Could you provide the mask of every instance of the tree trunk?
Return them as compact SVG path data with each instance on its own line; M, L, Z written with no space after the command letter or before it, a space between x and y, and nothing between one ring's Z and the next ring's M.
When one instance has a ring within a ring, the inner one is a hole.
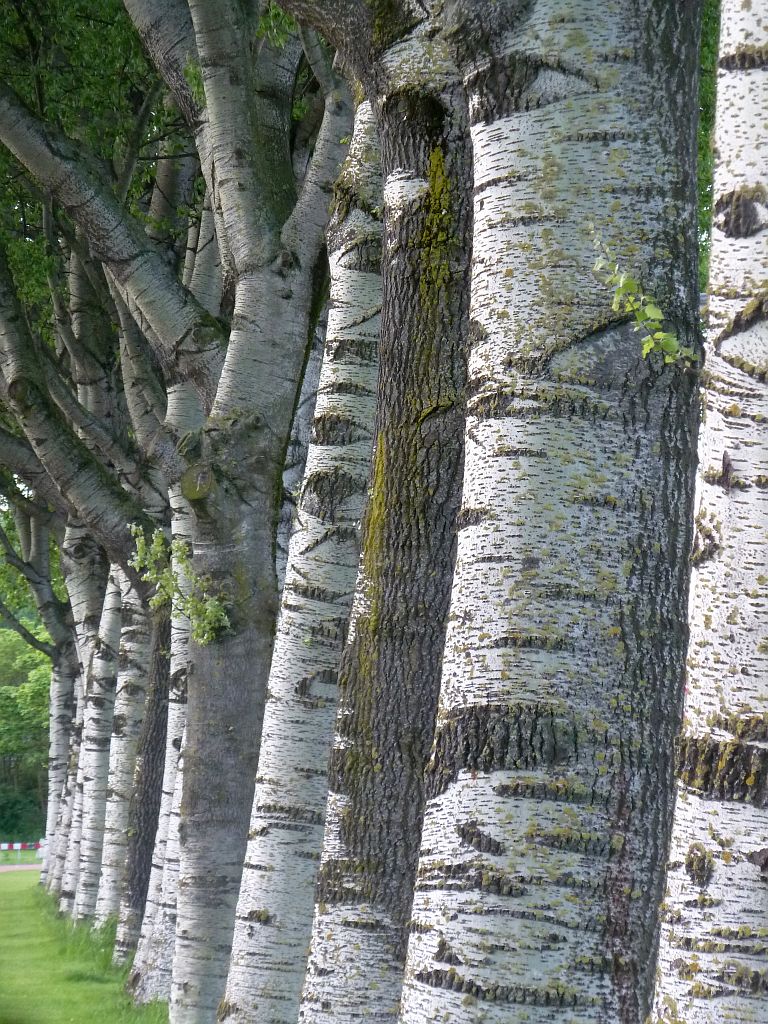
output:
M69 750L75 715L75 694L79 684L79 664L76 648L76 641L73 633L72 640L64 647L57 648L56 661L52 670L49 709L48 797L46 815L46 832L44 864L40 882L48 887L53 867L61 799L66 779Z
M142 1002L170 998L170 983L176 915L176 885L178 878L178 808L180 801L181 776L177 778L186 714L190 629L189 619L177 607L172 610L169 700L162 793L152 866L141 932L131 975L131 986L136 1000ZM169 390L166 420L181 435L199 430L203 421L202 411L190 385L179 385ZM179 485L169 488L173 540L191 544L193 512ZM202 267L199 252L195 272ZM180 580L183 589L188 589L188 581ZM173 570L180 575L180 567L176 564ZM209 238L205 251L214 243ZM173 795L178 787L178 799Z
M152 616L148 674L148 685L145 712L137 749L136 766L128 816L126 865L121 896L113 962L123 964L136 947L143 917L151 870L162 792L168 712L169 677L170 609L162 608Z
M328 233L331 279L331 303L313 427L295 527L288 553L287 571L269 681L260 757L226 992L219 1014L222 1019L244 1022L263 1018L295 1024L309 944L317 862L321 851L327 784L327 769L336 705L337 674L355 582L359 545L357 525L364 507L375 408L377 352L381 302L381 226L379 218L381 182L375 122L368 102L358 108L350 154L337 187L337 202Z
M83 788L82 828L79 855L80 861L73 915L75 919L87 919L93 916L100 878L110 750L117 669L117 659L121 628L121 597L118 566L113 565L110 569L96 648L86 686L80 758Z
M78 686L75 696L75 717L71 737L66 780L61 792L52 861L48 879L48 889L60 897L65 877L65 870L73 836L73 821L78 800L78 770L82 738L86 682L103 606L107 569L102 551L81 525L71 523L67 528L61 549L61 565L70 597L79 661ZM77 857L80 852L78 839ZM70 900L75 897L73 889Z
M122 618L109 766L102 863L94 919L96 926L104 925L109 918L117 915L124 880L128 845L128 818L140 731L143 720L149 673L151 635L148 608L125 575L121 572Z
M768 412L766 279L768 275L768 129L768 70L759 56L768 44L767 6L727 0L722 4L715 147L714 220L711 251L703 426L699 442L698 494L689 619L691 633L684 720L678 767L678 787L660 947L655 1019L662 1022L711 1024L768 1020L768 886L768 609L764 598L766 585L765 542L768 519L768 448L764 420Z
M426 24L387 50L379 60L383 94L377 96L384 188L383 306L380 348L379 393L371 484L362 535L360 564L348 639L339 670L339 705L308 971L302 999L301 1020L312 1023L393 1020L399 1003L423 801L423 772L431 744L455 546L455 524L460 488L471 222L468 137L463 94L441 40L426 40Z
M313 261L302 240L295 255L285 250L272 266L255 269L238 283L233 320L239 330L233 330L214 407L202 435L199 458L185 475L181 489L194 508L194 569L197 576L210 582L210 592L223 595L229 607L230 629L206 645L191 645L177 918L177 944L174 957L171 1020L175 1024L194 1024L211 1019L224 991L249 820L277 608L274 550L283 459L309 337L313 287L305 269ZM210 872L210 850L218 850L217 873Z
M695 343L697 302L693 194L698 6L655 0L607 5L533 0L518 11L472 4L452 8L454 38L463 53L472 125L475 207L465 469L457 558L413 912L401 1016L402 1024L452 1019L534 1024L571 1021L639 1024L649 1011L672 795L672 744L679 717L687 636L685 614L697 403L693 375L682 366L641 359L641 341L594 280L590 220L619 263L657 297L683 345Z
M215 517L200 530L202 515L197 513L195 544L195 573L211 580L215 592L234 583L237 603L230 614L234 631L205 646L191 645L180 831L180 860L170 1020L175 1024L211 1021L223 992L231 943L235 908L245 850L275 618L274 526L279 471L275 464L268 502L254 500L254 523L239 521L240 499L220 503ZM215 852L215 871L210 859Z
M142 934L137 950L141 957L140 965L134 968L130 977L129 986L137 1003L145 1003L155 1000L170 1001L173 961L175 945L179 872L179 842L181 797L183 785L184 744L183 739L177 761L176 780L169 816L165 847L165 854L157 909L151 930Z
M298 504L304 475L311 432L326 334L326 325L319 322L312 339L297 406L294 412L290 438L285 457L282 479L282 500L277 530L276 553L276 571L278 590L281 596L284 584L290 540L294 529Z

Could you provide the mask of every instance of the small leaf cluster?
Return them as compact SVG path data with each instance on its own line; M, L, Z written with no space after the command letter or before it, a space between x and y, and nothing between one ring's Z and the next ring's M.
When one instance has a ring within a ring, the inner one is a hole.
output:
M257 37L266 39L268 43L277 49L283 49L292 34L297 28L296 21L277 4L270 0L260 18L257 29Z
M184 66L183 71L183 75L195 102L199 107L204 108L206 105L206 100L202 72L200 65L196 60L190 58Z
M675 333L663 329L664 314L654 298L644 292L636 278L622 269L597 238L594 243L600 252L593 268L596 278L613 291L612 309L616 312L631 316L634 320L634 330L642 334L642 355L644 359L654 354L661 355L665 364L681 363L687 367L698 359L692 347L681 346Z
M136 553L130 563L141 575L143 580L154 585L155 591L149 602L151 608L159 608L167 604L190 620L192 640L203 646L212 643L231 627L225 602L220 596L213 593L210 579L196 574L193 569L190 544L177 538L169 544L161 530L155 530L149 538L135 525L130 527L136 546Z

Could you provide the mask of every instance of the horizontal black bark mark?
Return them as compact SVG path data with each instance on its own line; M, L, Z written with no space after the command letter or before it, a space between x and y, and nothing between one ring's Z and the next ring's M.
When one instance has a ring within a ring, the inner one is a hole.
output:
M682 783L703 796L739 802L747 802L762 807L768 805L768 749L739 739L721 740L710 734L700 736L683 735L680 740L678 758L678 774Z
M460 530L466 527L476 525L488 520L492 520L496 518L494 511L489 508L465 508L460 511L456 519L456 529Z
M724 70L734 71L763 69L768 66L768 46L746 46L738 49L732 53L721 56L718 62L718 67Z
M329 685L333 686L337 685L338 678L336 670L326 669L301 678L296 685L296 692L299 697L308 697L312 691L313 686Z
M312 428L312 442L317 445L336 446L351 444L360 441L372 439L372 432L366 426L362 426L350 418L336 413L329 412L315 418Z
M488 866L464 862L435 865L431 864L419 870L416 883L416 891L421 892L433 890L460 891L475 891L505 896L520 897L526 894L527 889L520 878Z
M570 784L564 780L540 780L517 780L511 783L503 783L493 787L493 792L501 798L505 798L561 801L573 804L587 804L593 802L591 791L582 786Z
M469 821L456 826L457 832L462 841L479 852L488 853L495 856L503 855L506 846L481 829L476 821Z
M534 419L544 416L588 419L596 422L606 420L612 413L612 408L608 403L595 400L577 392L569 392L564 387L555 391L519 392L509 388L503 388L468 401L467 406L467 415L480 420L508 418L523 419Z
M367 387L355 382L341 381L323 389L323 394L330 395L336 395L348 394L369 397L375 395L375 389Z
M302 488L301 505L308 513L324 521L333 520L340 505L348 498L364 490L364 481L337 468L326 471L319 471L310 475Z
M547 651L568 651L573 652L576 648L574 644L562 636L546 636L537 634L512 633L489 639L482 647L483 650L511 649Z
M347 338L338 338L328 341L326 345L325 354L331 361L354 360L371 364L377 356L378 342L376 338L357 337ZM379 313L380 309L376 308L358 324L348 325L350 327L358 326Z
M358 531L356 527L346 526L331 526L321 536L317 538L307 546L301 549L301 554L308 554L324 544L332 542L342 544L353 543L357 543L358 539Z
M581 93L598 91L598 82L581 68L576 68L554 58L548 59L521 52L515 52L493 60L466 80L466 88L470 99L469 110L471 126L481 123L489 124L498 119L516 113L540 108ZM555 71L561 79L556 86L552 84L553 76L543 73Z
M265 833L279 821L284 821L298 824L323 825L325 818L324 811L313 810L303 806L286 805L274 804L259 804L255 809L255 814L267 816L273 820L269 824L258 826L249 832L248 838L255 838Z
M719 196L715 203L713 220L716 227L729 238L745 238L757 234L766 227L766 190L761 186L752 186L737 189Z
M545 989L519 985L485 985L458 973L454 968L447 970L439 969L419 972L415 975L417 981L430 987L450 990L470 996L478 1000L488 1002L503 1002L536 1006L573 1007L595 1005L595 999L582 997L573 989L555 986Z
M508 769L531 769L543 766L562 765L574 759L578 752L577 728L574 722L549 709L524 705L496 706L468 708L439 725L435 737L434 753L426 774L426 791L428 799L434 798L447 790L462 770L486 772Z

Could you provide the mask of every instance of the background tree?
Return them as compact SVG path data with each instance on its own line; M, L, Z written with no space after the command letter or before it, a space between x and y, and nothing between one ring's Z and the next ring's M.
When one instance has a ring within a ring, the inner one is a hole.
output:
M666 1022L754 1021L768 1014L766 959L768 788L768 663L765 552L768 470L765 418L768 413L766 295L768 205L765 180L768 137L762 116L768 102L768 74L759 56L768 42L768 4L747 6L728 0L723 3L717 79L717 112L714 145L714 195L705 364L702 393L704 415L700 439L693 572L689 610L690 638L684 721L680 744L677 797L658 968L655 1019Z
M190 289L178 278L178 241L157 225L156 204L137 169L147 153L156 184L169 154L150 150L169 118L148 75L133 102L126 103L125 76L117 87L129 130L116 139L119 120L82 132L76 118L57 117L43 87L55 54L46 22L20 14L19 66L34 69L3 88L0 136L37 184L20 175L37 211L37 237L54 248L43 315L29 322L19 279L6 275L3 299L5 401L14 432L27 438L71 516L76 515L147 599L148 590L132 567L130 521L151 529L153 513L163 515L163 485L177 486L191 503L192 575L227 606L227 630L209 631L193 648L183 813L180 950L175 959L177 1016L195 1017L198 1001L216 1005L215 978L223 985L232 920L221 909L234 906L243 854L252 780L272 641L276 595L273 549L284 449L323 278L322 248L327 199L352 121L345 86L338 80L293 133L293 100L297 80L312 80L293 29L277 41L235 5L223 13L197 4L181 12L181 73L168 52L159 63L195 143L217 238L197 229L197 247L184 268ZM167 419L169 389L185 379L194 386L208 420L190 433ZM83 805L83 770L71 787L71 841L63 860L66 899L76 884ZM97 643L92 620L80 647L87 667ZM112 393L105 353L118 353L121 367ZM113 24L137 42L116 6L104 5ZM219 851L222 869L216 880L207 869L212 841ZM63 372L46 374L48 354L59 345ZM16 202L11 234L24 225ZM53 319L55 328L49 340L39 325ZM94 11L75 11L94 27ZM87 349L95 337L104 345L95 352Z

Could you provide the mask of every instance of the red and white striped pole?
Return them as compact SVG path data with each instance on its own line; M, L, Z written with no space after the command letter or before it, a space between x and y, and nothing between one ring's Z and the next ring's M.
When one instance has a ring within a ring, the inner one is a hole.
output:
M38 841L33 843L13 842L4 842L0 843L0 851L20 851L17 860L19 863L21 859L20 854L21 850L28 850L32 849L37 850L42 847L42 843Z

